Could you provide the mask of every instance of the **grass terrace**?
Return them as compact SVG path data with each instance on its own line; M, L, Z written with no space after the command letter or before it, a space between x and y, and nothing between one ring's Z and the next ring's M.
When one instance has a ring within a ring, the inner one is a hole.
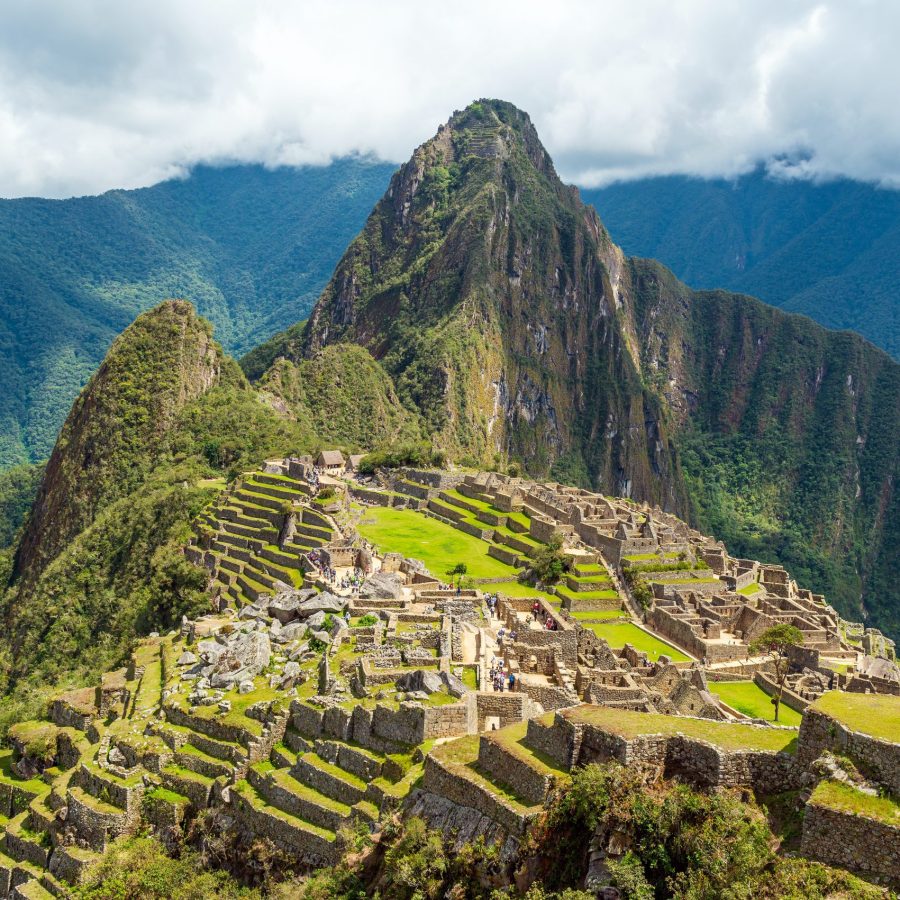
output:
M674 662L680 662L689 661L689 657L680 651L662 641L643 629L630 622L611 622L607 623L593 624L585 623L584 626L590 630L597 636L606 640L613 649L621 649L626 643L630 644L638 650L646 653L651 661L657 661L661 655L666 655Z
M620 600L618 593L612 589L606 589L595 591L573 591L564 584L560 584L555 587L556 593L561 597L566 597L572 600L591 601L607 600L612 601Z
M876 797L864 793L847 784L830 780L822 780L810 796L810 803L838 811L868 817L900 829L900 803L889 797Z
M487 591L493 593L498 593L513 598L532 598L543 599L556 606L559 606L560 601L558 597L537 589L530 585L515 581L508 582L496 583L484 586Z
M468 576L474 578L515 578L516 569L488 555L489 544L477 538L414 510L388 507L371 507L358 526L359 533L383 552L397 552L407 557L421 560L432 574L438 578L444 578L447 570L457 562L466 563Z
M752 596L759 592L761 588L758 583L754 582L739 589L738 589L737 593L746 596Z
M589 622L596 622L611 621L626 618L626 614L620 609L609 609L611 610L588 611L577 611L569 613L569 618L584 625Z
M878 739L893 742L900 742L900 697L888 695L857 694L839 691L831 691L824 694L813 704L812 708L829 715L850 729Z
M750 717L774 721L774 707L769 696L752 681L736 681L732 682L709 682L709 689L718 696L730 707ZM779 713L779 725L799 727L803 715L781 703Z
M629 740L644 735L682 735L711 743L726 751L750 750L774 752L784 751L793 752L796 744L796 734L788 730L694 718L633 711L608 707L584 705L559 711L558 714L573 722L594 725Z

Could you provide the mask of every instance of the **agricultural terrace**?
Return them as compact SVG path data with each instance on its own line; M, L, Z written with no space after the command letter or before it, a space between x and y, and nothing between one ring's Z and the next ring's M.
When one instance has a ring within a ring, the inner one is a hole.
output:
M619 708L583 705L561 710L557 714L575 723L590 724L626 739L631 739L644 735L683 735L687 737L706 741L725 750L754 750L774 752L783 751L793 752L797 734L785 729L772 729L765 726L720 722L714 720L632 711Z
M621 649L627 642L638 650L646 653L651 661L657 661L661 655L666 655L674 662L682 662L689 661L689 657L674 647L662 641L643 629L630 622L621 622L597 623L582 622L583 626L592 631L597 636L606 640L612 649Z
M894 742L900 742L900 697L891 695L860 694L838 691L831 691L824 694L813 704L813 708L833 717L851 730L863 733L878 739Z
M458 562L466 563L468 576L476 579L507 577L514 581L517 572L512 567L488 555L488 543L414 510L384 507L367 508L358 526L359 533L383 553L394 552L422 561L435 578L443 578L448 568Z

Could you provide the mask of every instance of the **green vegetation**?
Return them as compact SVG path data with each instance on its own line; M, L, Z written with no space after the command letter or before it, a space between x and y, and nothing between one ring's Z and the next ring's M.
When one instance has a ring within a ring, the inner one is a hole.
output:
M898 266L900 198L873 185L847 180L819 183L806 180L770 178L763 168L733 180L671 176L618 183L605 188L581 190L583 199L598 210L614 238L628 255L658 259L694 288L721 288L755 296L782 308L807 315L829 328L851 328L900 359L900 336L890 286L900 279ZM659 210L659 215L645 216L645 209Z
M659 656L666 655L674 662L688 661L689 657L677 649L672 647L630 622L594 624L583 623L585 628L607 641L612 648L617 649L622 648L626 643L630 644L638 650L646 653L651 661L658 660Z
M361 474L370 475L380 468L396 468L405 466L442 467L446 461L443 453L434 450L426 443L408 443L386 449L377 450L366 455L360 462L359 470Z
M740 712L751 717L774 721L774 705L771 697L767 694L752 681L720 682L709 681L709 689L720 697L727 705ZM801 715L789 707L782 706L780 712L780 724L788 726L799 726L802 719Z
M865 816L895 827L900 827L900 803L888 796L873 796L861 792L849 784L830 780L822 780L810 796L810 803L853 814Z
M74 900L196 900L200 898L213 897L229 900L236 898L255 900L261 896L257 891L244 888L225 872L206 869L197 853L185 849L177 860L167 855L159 842L149 837L137 837L119 841L113 844L98 863L91 867L83 883L71 889Z
M176 179L142 190L111 191L100 196L63 200L24 199L0 201L0 371L4 372L4 390L0 398L0 468L46 459L73 400L101 361L112 341L138 314L171 297L188 298L215 325L217 337L231 353L242 352L306 316L340 256L384 190L394 166L361 160L340 160L329 166L266 168L262 166L197 167L187 179Z
M563 537L555 532L550 538L548 542L539 548L530 559L529 568L533 577L539 582L549 585L555 584L569 569L571 565L571 558L565 555L562 550L563 544Z
M442 522L412 510L383 507L373 507L367 510L358 527L361 535L385 552L399 552L406 556L421 560L432 574L445 572L448 562L459 561L466 562L469 577L477 578L514 577L515 572L511 567L487 555L488 544L478 538L458 530Z
M833 897L876 898L880 890L850 875L805 860L781 857L774 853L772 835L762 811L752 803L743 803L728 794L698 794L683 785L659 783L649 789L632 770L613 764L604 766L590 765L574 773L570 783L549 807L538 828L530 833L525 851L540 859L536 875L548 891L577 885L587 864L592 839L612 837L629 850L610 867L617 887L631 900L652 900L655 896L685 899L754 897L763 900L825 900Z
M893 742L900 742L900 697L888 695L867 695L835 691L829 691L824 694L814 703L812 707L833 717L853 731L858 731L876 738Z
M797 740L796 733L787 730L679 716L639 712L616 708L588 706L577 706L560 713L572 721L592 724L628 739L652 734L669 735L679 734L709 742L726 750L756 750L772 752L793 752Z
M779 722L779 710L789 668L789 651L793 648L803 646L803 636L799 629L792 625L785 623L780 623L767 629L757 638L750 643L749 648L750 652L754 654L764 653L769 656L775 669L775 680L777 691L773 698L774 708L774 721Z
M0 552L11 546L30 508L38 489L43 472L43 465L20 465L0 473Z
M422 440L416 414L407 411L400 402L391 379L378 362L363 347L347 344L326 347L310 359L303 359L295 362L280 358L259 380L257 385L264 397L273 398L280 408L287 408L294 419L308 424L321 442L343 445L351 449L410 446Z

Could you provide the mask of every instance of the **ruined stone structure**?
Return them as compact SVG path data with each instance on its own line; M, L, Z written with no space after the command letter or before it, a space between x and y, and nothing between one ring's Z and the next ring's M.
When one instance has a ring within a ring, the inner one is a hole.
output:
M146 824L171 837L202 809L219 810L238 829L269 840L304 864L325 865L341 857L340 828L356 820L374 829L383 813L401 807L454 834L459 843L483 835L510 857L550 793L577 765L614 761L652 777L676 777L706 791L735 787L764 794L801 789L811 795L803 835L804 853L896 885L897 855L857 853L868 827L883 842L896 839L897 825L884 810L900 793L898 743L860 727L861 709L877 701L882 724L898 717L893 646L881 636L840 620L822 599L798 588L783 569L729 557L724 548L665 513L580 490L487 474L468 475L402 470L385 479L347 484L347 494L365 507L384 495L486 541L489 554L525 572L531 555L558 534L571 567L560 584L517 591L490 580L451 590L415 561L362 543L342 502L330 513L316 503L312 460L284 460L242 478L201 515L186 556L209 570L212 614L140 645L126 669L102 675L96 688L66 692L51 703L48 721L15 725L0 777L0 897L60 895L112 841ZM801 731L739 721L709 688L718 678L754 678L762 690L773 690L764 660L747 660L748 641L776 621L791 621L805 634L783 702L803 714ZM609 621L624 623L636 636L653 635L665 652L652 656L627 641L615 648L594 631ZM834 788L835 769L820 765L830 754L853 759L859 773ZM639 609L630 590L640 577L653 587L650 607ZM849 791L868 814L850 812L839 791Z

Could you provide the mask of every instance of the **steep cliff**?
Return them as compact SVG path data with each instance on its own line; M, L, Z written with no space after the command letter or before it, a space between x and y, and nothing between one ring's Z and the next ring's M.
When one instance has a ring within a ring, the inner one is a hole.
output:
M833 332L740 295L691 291L658 263L624 259L593 210L560 181L527 116L507 103L483 100L454 115L397 173L359 236L352 242L310 317L303 339L283 344L287 356L314 355L324 346L351 341L365 346L393 377L401 400L420 412L435 444L457 459L486 463L520 458L531 471L658 503L721 534L735 550L785 563L851 615L870 614L875 625L900 632L900 597L892 576L900 515L896 487L900 449L900 365L855 335Z
M675 509L685 504L660 405L642 384L629 337L619 324L618 284L625 262L592 209L582 206L575 190L562 185L527 115L508 104L493 101L474 104L456 115L399 170L358 238L351 244L308 322L304 351L309 355L336 341L362 343L393 377L402 400L420 410L437 446L456 456L485 464L507 456L527 458L530 471L603 484L610 492L643 496Z
M14 575L26 585L34 583L50 561L107 506L136 488L167 449L167 439L181 409L221 380L224 355L213 339L210 325L198 317L188 302L171 300L142 315L116 340L104 361L72 407L46 467L36 499L17 552Z

